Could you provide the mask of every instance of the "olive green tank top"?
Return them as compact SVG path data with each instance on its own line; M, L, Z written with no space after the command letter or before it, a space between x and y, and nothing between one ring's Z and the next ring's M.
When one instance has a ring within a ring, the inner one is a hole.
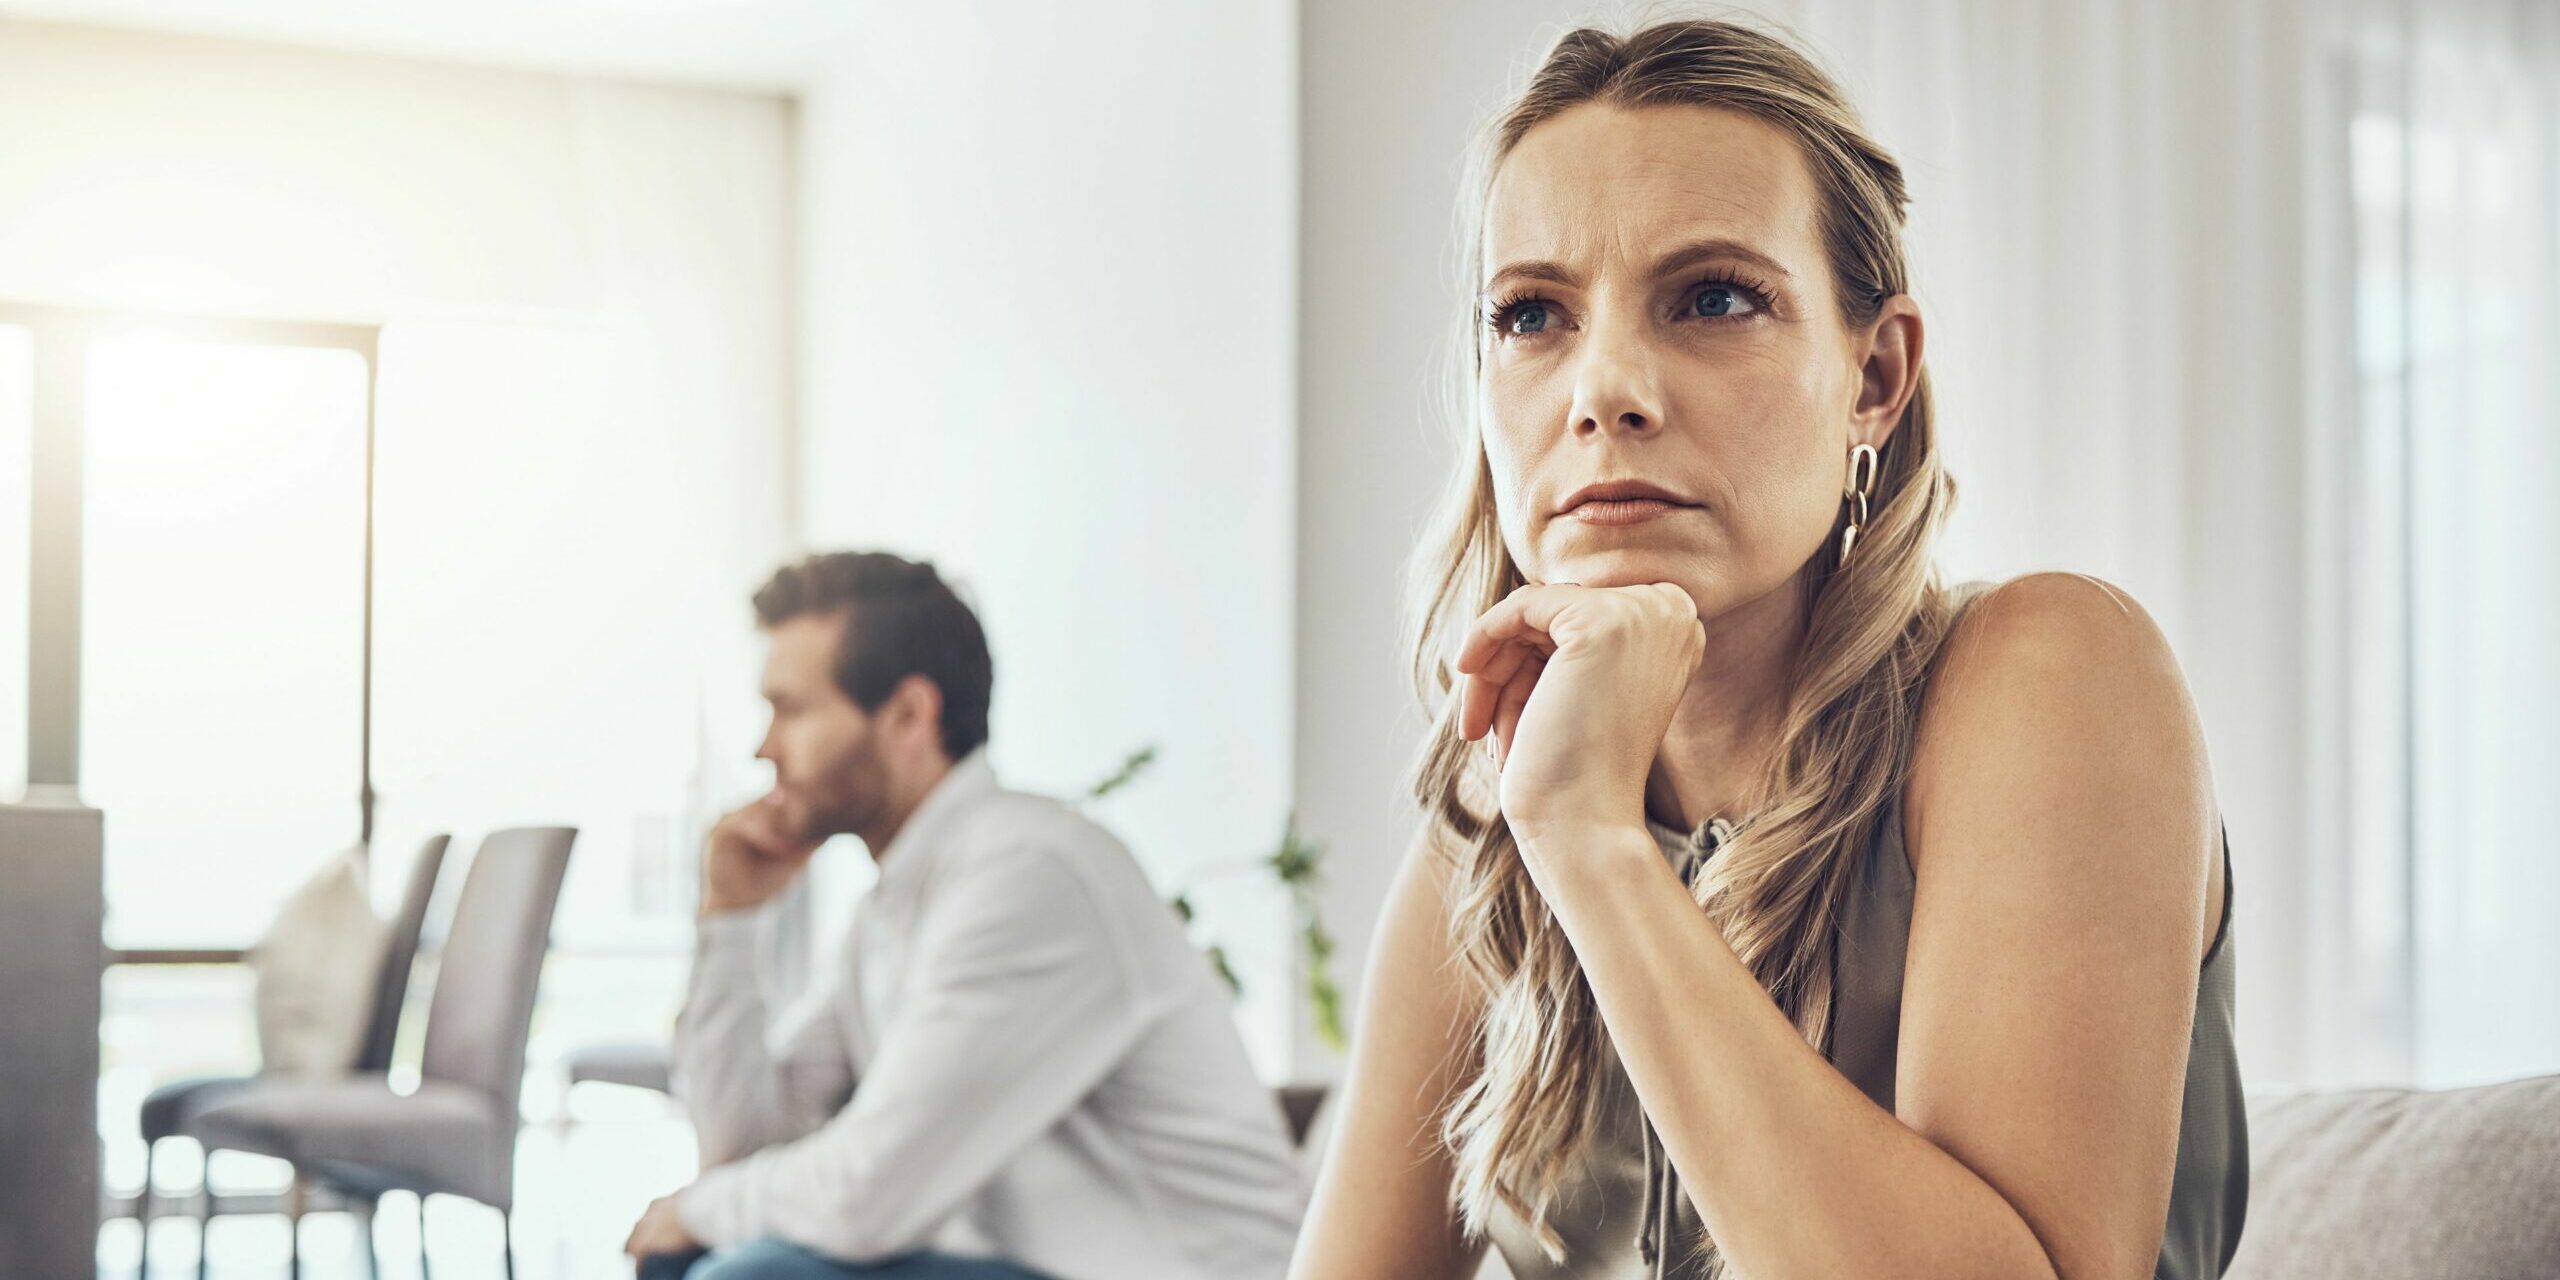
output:
M1564 1261L1550 1263L1519 1217L1504 1212L1491 1225L1490 1238L1519 1280L1695 1280L1707 1274L1698 1247L1703 1231L1694 1207L1680 1190L1624 1073L1614 1061L1604 1072L1596 1130L1581 1162L1550 1208L1549 1224L1564 1241ZM2234 993L2227 831L2222 852L2227 889L2217 933L2202 967L2192 1025L2171 1200L2155 1275L2158 1280L2200 1280L2221 1275L2237 1248L2247 1197L2248 1163L2245 1113L2233 1037ZM1893 1110L1902 982L1915 886L1897 800L1888 805L1845 907L1835 967L1835 1020L1825 1056L1879 1106ZM1690 834L1653 824L1665 856L1688 881L1731 829L1719 819Z

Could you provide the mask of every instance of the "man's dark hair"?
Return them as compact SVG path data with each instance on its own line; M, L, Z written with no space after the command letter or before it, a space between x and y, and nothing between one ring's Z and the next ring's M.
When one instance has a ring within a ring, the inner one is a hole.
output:
M816 614L837 614L845 619L833 670L838 686L865 713L875 711L907 675L924 675L938 687L942 698L940 727L944 752L956 761L987 741L992 677L991 656L978 618L931 565L880 552L839 552L814 555L778 570L752 598L760 625L768 630L792 618Z

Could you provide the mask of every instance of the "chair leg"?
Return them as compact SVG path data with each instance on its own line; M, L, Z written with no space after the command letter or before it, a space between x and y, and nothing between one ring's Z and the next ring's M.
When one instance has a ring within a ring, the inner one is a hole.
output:
M203 1214L200 1220L198 1280L209 1280L210 1270L210 1225L219 1212L215 1194L211 1186L208 1173L202 1186Z
M431 1280L429 1261L427 1226L427 1195L421 1191L416 1197L418 1228L419 1280Z
M137 1280L147 1280L154 1170L156 1143L146 1139L141 1186L136 1198L134 1212L141 1231L140 1247L135 1275Z
M505 1280L515 1280L514 1251L512 1236L512 1216L509 1210L501 1209L502 1244Z
M305 1208L305 1186L298 1170L287 1190L288 1262L288 1280L301 1280L300 1230Z
M357 1198L352 1200L350 1211L357 1221L362 1238L363 1258L367 1280L380 1280L381 1267L374 1227L379 1201L374 1198Z

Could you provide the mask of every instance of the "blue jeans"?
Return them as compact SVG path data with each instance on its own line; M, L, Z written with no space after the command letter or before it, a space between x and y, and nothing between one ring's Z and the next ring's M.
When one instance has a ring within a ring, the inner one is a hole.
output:
M1005 1261L921 1252L871 1264L839 1261L779 1240L766 1239L708 1254L656 1255L640 1261L636 1280L1045 1280L1036 1273Z

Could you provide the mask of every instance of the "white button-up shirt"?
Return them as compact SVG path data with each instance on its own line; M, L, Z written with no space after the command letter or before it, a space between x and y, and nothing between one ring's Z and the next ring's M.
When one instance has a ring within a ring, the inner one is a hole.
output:
M701 926L692 987L677 1030L676 1082L697 1129L706 1171L677 1201L690 1233L713 1247L773 1236L852 1262L928 1249L1001 1258L1061 1280L1277 1280L1285 1271L1304 1198L1277 1101L1254 1076L1232 1021L1227 990L1117 839L1064 804L1000 788L981 751L969 754L920 804L880 858L881 878L857 907L843 972L772 1034L756 974L757 912L713 916Z

